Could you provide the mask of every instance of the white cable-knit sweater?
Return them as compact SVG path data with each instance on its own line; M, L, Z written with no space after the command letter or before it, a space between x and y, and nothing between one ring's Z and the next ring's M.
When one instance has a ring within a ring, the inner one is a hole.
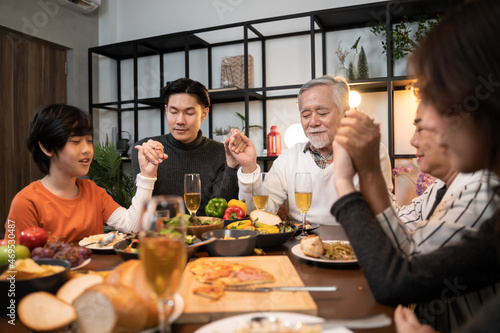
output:
M322 169L315 162L309 151L304 152L305 143L299 143L286 150L274 161L266 179L265 184L269 192L269 199L268 204L265 210L272 213L276 213L281 205L288 199L288 213L294 220L301 221L301 216L296 206L294 193L295 173L302 172L307 172L311 173L312 183L312 203L307 215L307 220L313 223L333 225L338 224L329 209L338 198L333 181L333 170L335 162ZM255 209L252 197L252 184L256 176L261 170L259 166L253 173L246 174L242 172L240 167L238 171L239 199L245 199L250 211ZM380 144L380 157L382 170L387 186L388 192L391 192L393 188L392 179L392 170L387 150L383 144ZM359 183L356 175L355 184L358 189Z

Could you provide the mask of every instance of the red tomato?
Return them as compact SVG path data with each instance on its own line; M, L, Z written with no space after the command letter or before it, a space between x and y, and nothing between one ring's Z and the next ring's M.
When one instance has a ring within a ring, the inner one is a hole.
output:
M26 229L21 232L20 240L20 244L27 246L31 250L37 247L42 247L46 244L48 237L48 233L44 229L37 227L33 227Z
M7 245L8 245L8 240L4 239L3 239L1 240L0 241L0 246Z

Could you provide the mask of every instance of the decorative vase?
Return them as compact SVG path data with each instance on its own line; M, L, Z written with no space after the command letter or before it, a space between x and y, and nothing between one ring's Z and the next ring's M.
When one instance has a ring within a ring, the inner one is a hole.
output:
M219 141L223 143L225 143L226 138L228 138L228 134L224 134L226 135L219 135L220 139Z
M356 52L353 56L352 65L353 63L353 70L356 77L358 76L358 67L359 57L359 53Z
M348 76L348 69L342 65L342 66L337 69L335 73L336 75L340 76L344 76L346 79Z

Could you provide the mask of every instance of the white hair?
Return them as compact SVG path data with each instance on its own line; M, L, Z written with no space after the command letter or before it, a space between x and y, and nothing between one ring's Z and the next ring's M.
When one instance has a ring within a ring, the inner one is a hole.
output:
M325 75L320 77L313 79L304 84L301 88L298 95L299 108L301 104L301 96L303 92L307 90L316 86L326 85L332 87L332 100L334 104L337 108L339 113L342 114L344 111L349 109L349 95L350 89L348 85L347 80L342 76Z

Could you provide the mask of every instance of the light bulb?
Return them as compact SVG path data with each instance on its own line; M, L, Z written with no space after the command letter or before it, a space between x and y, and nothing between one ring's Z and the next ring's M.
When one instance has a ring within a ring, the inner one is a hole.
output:
M301 142L305 142L309 140L308 139L304 132L303 128L301 124L297 123L290 126L286 129L284 136L284 142L287 148L290 148L297 143Z
M349 96L349 102L350 108L355 108L360 105L361 101L361 97L359 93L355 91L350 91Z

